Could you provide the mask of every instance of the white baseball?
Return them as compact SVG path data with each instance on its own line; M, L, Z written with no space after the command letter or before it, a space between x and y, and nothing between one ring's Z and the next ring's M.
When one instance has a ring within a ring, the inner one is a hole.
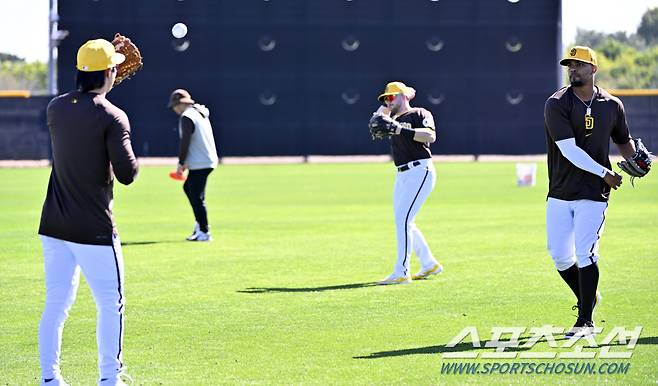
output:
M182 38L187 35L188 30L187 26L183 23L178 22L180 23L177 23L173 26L171 31L173 36L176 38Z

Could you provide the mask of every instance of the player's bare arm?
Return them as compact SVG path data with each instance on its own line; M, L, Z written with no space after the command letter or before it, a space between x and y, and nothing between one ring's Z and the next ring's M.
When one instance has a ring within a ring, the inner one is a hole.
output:
M635 148L634 141L630 141L624 144L616 144L617 147L620 153L624 158L625 159L631 158L634 154L636 150Z
M378 109L373 113L373 115L377 115L378 114L390 116L391 110L384 104L382 105L380 105Z
M622 176L614 171L610 171L605 173L605 175L603 179L609 186L616 190L622 183Z
M436 134L434 129L430 128L407 128L402 126L398 126L395 133L397 135L402 135L414 140L414 141L424 143L431 143L435 142L436 138Z
M626 159L631 158L635 154L635 150L634 141L631 140L625 144L616 144L617 147L621 155ZM606 175L604 179L607 184L616 190L621 184L622 176L616 172L612 172L615 176Z

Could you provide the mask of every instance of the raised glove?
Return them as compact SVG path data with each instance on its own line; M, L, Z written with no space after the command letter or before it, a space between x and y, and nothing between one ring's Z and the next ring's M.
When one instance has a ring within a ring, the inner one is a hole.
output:
M114 84L115 86L119 84L124 80L129 78L132 76L143 67L142 57L140 52L136 45L128 38L118 33L116 33L112 43L115 47L116 52L123 54L125 57L125 61L117 66L117 75Z
M621 170L629 174L632 178L645 176L650 170L652 159L652 155L643 144L640 138L634 139L634 141L636 150L632 157L623 161L617 163Z
M401 127L400 123L391 118L390 116L381 114L373 114L369 122L369 130L373 140L387 138L391 136L396 134Z

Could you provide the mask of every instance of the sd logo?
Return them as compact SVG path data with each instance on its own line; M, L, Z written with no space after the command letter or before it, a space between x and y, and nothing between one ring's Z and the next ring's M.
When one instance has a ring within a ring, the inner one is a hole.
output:
M594 124L594 120L593 116L589 115L585 115L585 133L586 137L591 135L593 130Z

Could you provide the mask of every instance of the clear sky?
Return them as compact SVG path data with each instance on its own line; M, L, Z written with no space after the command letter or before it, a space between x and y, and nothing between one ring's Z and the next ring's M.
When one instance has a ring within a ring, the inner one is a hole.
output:
M49 0L0 0L0 52L13 54L31 61L39 60L44 62L48 60L49 14Z
M48 61L48 38L49 0L0 0L0 52L10 53L31 61L37 60ZM625 31L629 33L635 32L640 22L642 14L649 8L658 7L658 0L563 0L563 41L565 45L573 42L577 28L607 32ZM156 2L161 0L149 0Z
M581 29L592 30L609 33L620 31L628 32L628 34L636 32L637 28L640 24L642 15L650 8L658 7L658 0L563 0L562 19L562 36L563 44L567 45L574 42L577 29Z

